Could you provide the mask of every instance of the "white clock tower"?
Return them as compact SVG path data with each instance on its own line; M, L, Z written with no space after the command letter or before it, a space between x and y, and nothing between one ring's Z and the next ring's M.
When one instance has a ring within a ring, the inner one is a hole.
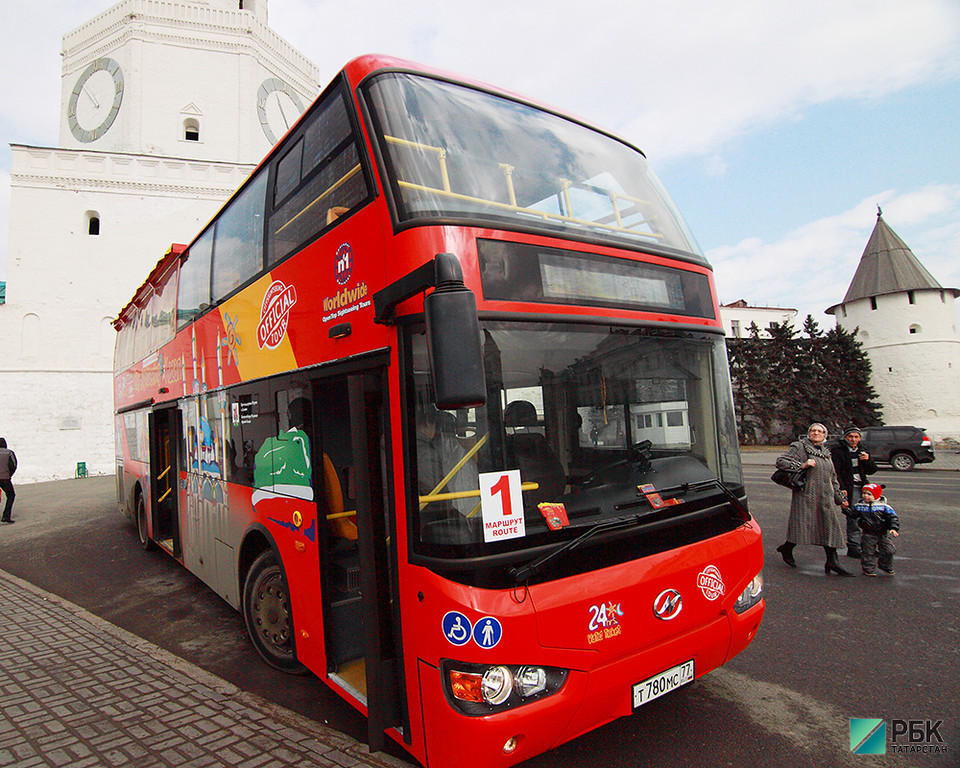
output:
M174 3L151 0L124 0L63 38L61 147L132 152L224 162L257 163L317 94L317 68L267 26L267 0L180 0Z
M172 242L189 243L319 92L317 67L267 26L267 0L123 0L63 37L59 148L13 144L6 303L0 306L0 331L4 352L0 359L0 431L21 460L17 478L21 482L72 477L81 461L90 473L114 472L112 378L113 319Z

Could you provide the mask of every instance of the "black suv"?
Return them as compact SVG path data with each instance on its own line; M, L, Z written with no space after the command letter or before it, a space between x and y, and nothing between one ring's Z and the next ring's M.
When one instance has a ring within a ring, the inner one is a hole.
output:
M874 461L889 464L895 469L901 471L912 470L917 463L929 463L935 461L935 456L932 442L923 429L911 426L882 426L862 429L862 440Z

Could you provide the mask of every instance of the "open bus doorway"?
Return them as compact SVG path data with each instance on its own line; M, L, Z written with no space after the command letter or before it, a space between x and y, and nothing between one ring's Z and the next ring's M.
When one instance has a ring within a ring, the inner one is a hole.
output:
M316 436L313 463L321 488L322 514L326 516L326 557L321 559L325 641L328 676L333 683L367 705L370 748L382 748L385 729L404 726L400 666L395 527L386 492L389 464L383 376L379 369L315 380L312 401Z
M172 407L155 410L149 414L151 481L149 509L152 513L152 540L175 557L181 557L181 545L178 518L178 508L179 498L178 483L180 463L179 456L181 418L179 408ZM144 543L145 530L141 529L141 542Z

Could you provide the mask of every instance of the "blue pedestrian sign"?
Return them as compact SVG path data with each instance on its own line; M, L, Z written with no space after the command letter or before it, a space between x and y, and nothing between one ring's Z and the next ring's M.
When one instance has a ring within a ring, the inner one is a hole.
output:
M465 615L457 611L450 611L444 615L442 622L442 630L447 641L457 646L463 646L470 640L472 633L472 625Z
M502 636L502 626L496 618L487 616L477 621L473 630L473 637L478 646L485 649L493 648L499 643Z

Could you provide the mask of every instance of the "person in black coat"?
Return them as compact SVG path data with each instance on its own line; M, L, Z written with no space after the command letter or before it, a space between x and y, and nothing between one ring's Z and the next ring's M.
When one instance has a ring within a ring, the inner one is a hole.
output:
M15 453L7 447L5 438L0 437L0 490L6 498L0 522L5 523L14 523L11 514L14 501L16 495L12 481L12 477L17 468L17 461Z
M848 426L843 433L843 439L831 448L831 456L841 489L845 492L847 501L842 510L847 516L846 526L847 534L847 557L860 558L861 532L850 512L853 504L857 503L860 499L862 487L867 483L867 475L877 472L877 466L861 441L862 434L857 426Z

